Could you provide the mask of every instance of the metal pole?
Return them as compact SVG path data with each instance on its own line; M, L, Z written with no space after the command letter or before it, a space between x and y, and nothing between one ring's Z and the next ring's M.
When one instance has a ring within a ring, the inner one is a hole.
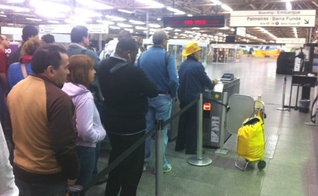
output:
M149 14L147 10L146 15L146 29L147 27L146 35L146 39L149 39Z
M160 120L158 121L159 127L156 133L156 167L155 171L156 175L156 196L162 196L163 194L163 190L162 186L163 182L163 158L164 138L164 134L162 124L163 124L163 120Z
M287 77L285 75L284 78L283 90L282 99L282 104L281 108L277 108L277 110L284 111L290 111L290 108L286 108L284 104L285 100L286 86L287 81Z
M197 122L198 120L197 127L197 156L193 157L195 156L189 158L188 161L189 164L197 166L206 166L211 164L213 160L207 157L203 157L202 154L203 136L203 96L202 92L199 96L201 97L197 103Z
M215 151L215 153L220 154L227 154L228 152L228 150L227 149L223 149L224 143L224 133L226 130L225 131L226 114L226 108L224 107L223 106L222 110L220 133L219 144L220 148ZM223 95L223 104L226 104L228 95L228 92L224 92Z

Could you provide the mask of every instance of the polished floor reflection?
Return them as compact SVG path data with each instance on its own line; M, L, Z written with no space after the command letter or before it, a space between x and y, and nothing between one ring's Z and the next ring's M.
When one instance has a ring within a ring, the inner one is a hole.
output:
M265 106L267 117L265 120L265 129L268 140L268 150L265 159L267 165L265 169L261 171L256 168L250 167L244 172L237 169L234 165L237 155L235 149L236 138L233 134L224 146L230 151L225 155L215 153L215 149L206 148L204 156L210 157L213 161L211 165L204 167L198 167L187 164L188 155L174 151L175 142L170 142L167 151L167 157L173 168L171 172L164 174L163 179L163 195L168 196L280 196L314 196L318 195L318 164L316 156L318 153L318 127L305 125L305 122L310 121L310 114L301 113L292 109L289 111L282 111L276 110L282 105L283 81L284 75L276 75L276 59L271 59L267 58L261 59L243 57L240 62L225 64L214 64L206 66L206 71L211 78L219 78L225 73L234 73L235 77L240 77L240 94L248 95L254 97L261 96L266 105ZM138 196L155 196L155 177L153 174L154 160L154 147L153 152L149 166L146 172L143 173L138 189ZM92 188L86 195L104 195L105 184ZM286 105L288 105L290 86L290 76L287 76ZM100 167L103 168L107 165L107 151L104 156L100 161ZM292 105L295 105L295 94L292 94Z

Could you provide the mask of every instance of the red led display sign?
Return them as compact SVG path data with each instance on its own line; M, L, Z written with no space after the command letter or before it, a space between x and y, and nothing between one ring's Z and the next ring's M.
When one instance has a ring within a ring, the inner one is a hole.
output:
M184 16L178 17L163 17L162 19L164 27L168 27L175 28L173 27L179 28L183 28L202 27L224 27L225 25L225 17L222 15L216 15L212 16L198 16L188 17Z

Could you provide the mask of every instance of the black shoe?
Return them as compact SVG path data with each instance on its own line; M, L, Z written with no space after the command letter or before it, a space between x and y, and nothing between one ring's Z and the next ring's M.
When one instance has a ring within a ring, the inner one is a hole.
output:
M190 155L195 155L198 153L195 151L186 151L185 154ZM202 150L202 154L205 154L205 150Z

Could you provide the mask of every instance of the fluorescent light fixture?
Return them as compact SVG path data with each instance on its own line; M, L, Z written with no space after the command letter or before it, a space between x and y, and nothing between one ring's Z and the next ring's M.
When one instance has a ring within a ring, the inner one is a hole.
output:
M97 20L96 22L104 24L107 24L110 25L115 23L111 21Z
M217 4L217 5L221 5L223 3L218 0L211 0L211 2Z
M129 20L130 23L135 24L139 24L141 25L146 24L144 22L135 20Z
M153 0L146 0L148 1L142 0L135 0L135 2L140 2L138 3L146 4L147 6L147 8L161 8L165 7L163 4Z
M0 17L8 17L6 15L2 14L0 14Z
M157 21L161 21L161 18L157 18Z
M286 2L286 10L290 10L288 11L292 10L292 6L291 2L287 1L289 2Z
M181 32L181 30L180 29L176 29L173 31L177 32Z
M194 15L190 14L187 14L188 17L192 17Z
M105 17L112 20L113 21L126 21L126 19L121 17L113 16L109 15L105 15Z
M125 28L123 29L127 31L129 31L127 32L133 33L133 29Z
M122 29L120 27L114 26L109 26L109 28L114 29Z
M57 24L61 22L54 20L53 20L47 20L48 23L52 23Z
M71 11L72 8L70 6L62 4L52 2L48 1L31 0L30 3L30 5L34 7L36 10L40 10L44 12L48 11L53 12L54 10L58 10L58 12L67 12Z
M80 20L66 19L65 22L66 23L80 25L86 25L85 21Z
M1 9L3 9L12 10L16 12L30 12L30 9L28 8L20 7L16 6L13 6L3 5L1 3L0 8Z
M295 38L298 38L298 35L297 30L294 26L293 30Z
M135 26L135 29L140 30L146 30L147 28L148 27L139 26Z
M182 15L186 13L182 11L171 7L166 7L166 9L172 12L173 12L175 13L173 14Z
M222 4L221 7L225 10L229 12L232 12L234 10L232 8L225 4Z
M113 7L109 5L95 1L89 0L76 0L76 2L85 6L90 7L97 10L102 10L113 9Z
M172 30L174 29L170 27L166 27L165 30L169 30L167 31Z
M134 12L132 11L131 11L123 9L116 9L120 12L131 14Z
M75 14L76 12L79 16L80 15L84 14L85 16L92 17L101 17L102 15L101 13L86 9L82 8L75 8L74 12L75 10Z
M117 26L125 28L128 27L132 27L132 25L128 24L121 23L117 23Z
M54 12L52 9L51 11L43 10L39 9L41 10L36 10L35 13L42 16L46 18L65 18L66 16L66 14L57 12Z
M199 30L201 28L197 27L194 27L190 29L196 30Z
M26 18L26 20L34 21L38 21L38 22L42 21L42 19L34 18Z
M158 24L148 24L149 27L158 28L162 26Z
M84 21L88 22L92 20L92 19L84 15L71 15L70 18L71 20L80 21Z

